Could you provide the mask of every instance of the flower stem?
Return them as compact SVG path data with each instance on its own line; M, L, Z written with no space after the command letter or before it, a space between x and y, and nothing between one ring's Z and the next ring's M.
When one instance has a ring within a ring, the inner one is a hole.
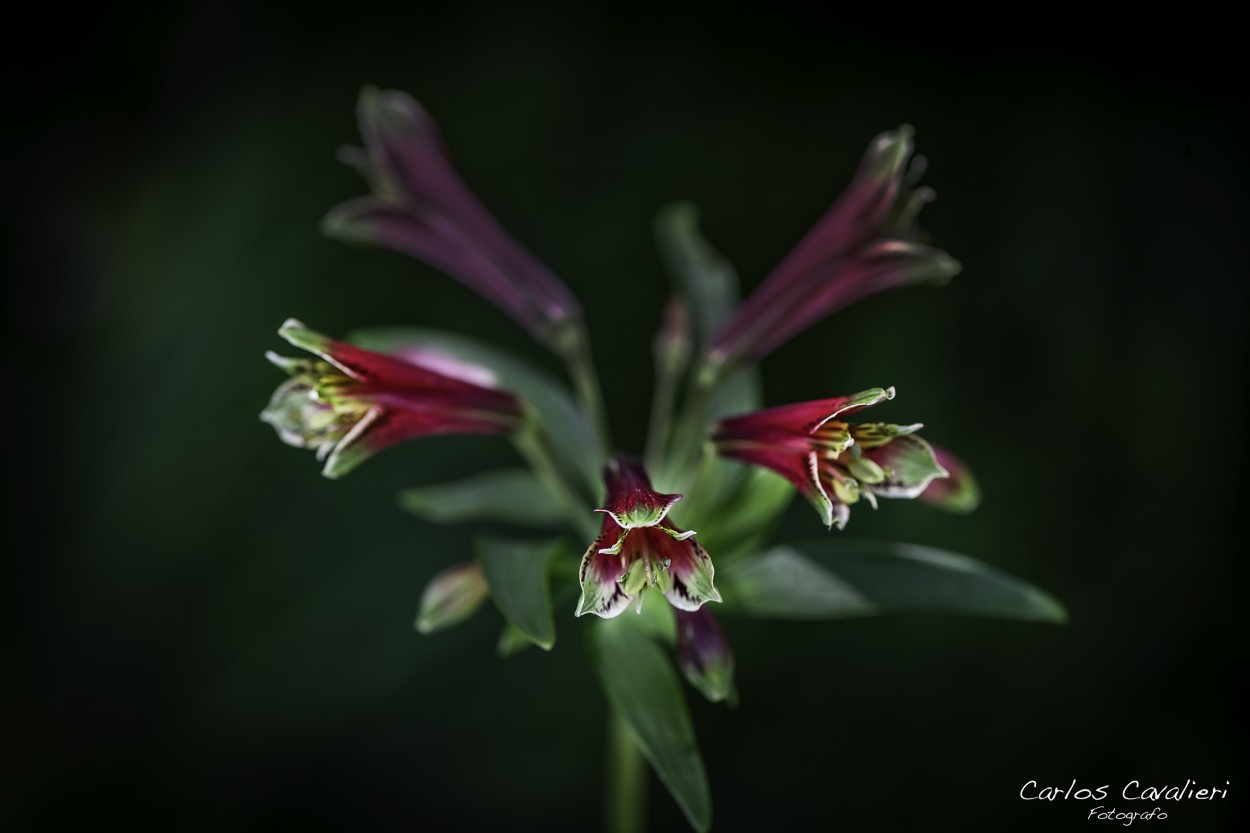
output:
M609 833L642 833L645 829L647 781L645 763L638 747L623 719L615 709L610 709L608 732L608 752L607 771L608 783L606 829Z
M531 416L526 425L514 434L513 438L516 446L542 484L547 488L560 504L570 522L582 534L593 538L596 532L593 513L570 485L554 461L546 435L537 419Z
M648 471L655 473L661 467L669 439L669 435L680 369L671 367L663 363L657 363L657 375L648 428L644 458Z
M569 370L570 375L600 444L602 452L606 455L611 446L603 396L592 356L588 335L583 325L579 321L571 331L565 347L561 352Z
M696 373L692 374L681 422L675 433L676 459L681 461L679 469L683 482L688 484L691 479L690 473L697 467L703 454L708 405L712 388L712 381Z

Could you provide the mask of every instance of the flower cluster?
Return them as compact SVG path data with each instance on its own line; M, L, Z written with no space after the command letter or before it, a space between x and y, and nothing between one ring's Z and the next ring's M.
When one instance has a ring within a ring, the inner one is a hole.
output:
M342 204L328 213L322 228L332 237L388 247L440 268L502 309L548 345L582 314L572 292L552 272L506 233L457 176L438 129L421 106L403 93L366 88L357 109L365 148L346 148L341 155L371 184L372 194ZM959 265L942 251L914 241L918 210L934 196L929 189L911 187L921 168L912 157L912 129L905 127L876 137L850 187L709 342L700 383L709 385L707 373L752 363L827 314L873 293L912 283L946 281ZM376 452L408 439L451 433L516 433L528 412L515 394L454 377L410 355L388 355L328 339L291 319L279 333L317 358L268 357L289 374L262 415L288 444L315 449L328 477L339 477ZM914 498L961 465L914 434L920 424L850 423L845 418L894 396L894 390L877 388L854 395L773 408L723 419L709 430L716 450L725 457L770 469L786 478L814 505L826 527L845 527L851 506L862 500L875 506L877 497ZM712 560L693 535L667 521L669 511L682 495L656 492L639 461L618 453L604 465L603 529L582 557L577 615L617 616L634 602L640 610L645 590L655 588L678 610L692 612L721 597L714 586ZM681 352L679 330L666 326L662 349ZM967 489L948 487L945 494L967 498Z
M904 126L874 138L850 186L745 301L737 305L732 270L699 235L690 217L663 241L677 266L679 293L668 303L655 345L657 381L645 463L613 449L580 304L564 282L504 230L458 176L437 128L422 106L403 93L367 88L357 107L363 148L345 148L340 157L362 173L371 192L331 209L321 227L331 237L395 250L444 272L499 308L567 363L572 390L515 357L455 336L419 330L364 340L371 347L335 341L289 319L278 333L311 357L267 357L287 374L261 416L290 445L315 450L326 477L340 477L372 455L400 442L446 434L499 434L509 437L529 469L492 472L432 490L405 507L436 521L489 519L561 527L579 538L480 544L475 561L444 570L426 587L416 627L429 634L469 617L491 597L507 621L498 649L505 655L533 643L549 650L555 639L551 602L580 592L573 614L606 620L591 627L600 677L633 735L654 750L670 745L672 754L650 758L697 828L710 818L696 782L669 777L665 762L689 755L689 743L672 721L688 720L680 706L663 720L650 719L677 683L649 642L671 645L673 662L691 684L712 701L734 700L734 655L713 610L774 613L790 603L835 616L872 609L848 584L792 550L764 552L763 539L793 491L761 470L780 475L812 504L827 529L846 527L852 507L884 498L917 498L963 512L977 505L977 487L963 462L917 435L923 425L860 421L860 413L895 397L893 387L763 409L754 365L797 334L860 299L897 287L948 281L961 267L946 253L919 240L917 216L934 192L916 185L924 160L913 156L912 129ZM1017 602L1024 617L1058 616L1031 587ZM968 570L964 559L927 558L924 569ZM726 551L720 590L714 584L713 554ZM648 593L668 601L647 606L649 616L620 616L631 607L641 613ZM935 597L939 605L964 603L957 595Z

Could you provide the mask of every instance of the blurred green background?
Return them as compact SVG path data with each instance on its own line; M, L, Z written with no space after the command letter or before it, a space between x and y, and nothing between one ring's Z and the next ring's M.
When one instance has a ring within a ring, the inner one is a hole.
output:
M772 405L894 384L900 393L883 418L927 423L926 436L962 453L980 477L986 502L969 518L897 502L854 514L848 533L948 547L1030 580L1065 600L1073 619L1066 628L918 615L820 625L727 620L739 662L737 710L691 702L713 789L717 830L1057 830L1080 825L1088 803L1020 801L1023 783L1111 785L1111 805L1124 782L1234 784L1227 802L1169 806L1173 831L1231 830L1244 778L1244 744L1234 736L1245 548L1234 532L1244 465L1247 182L1244 105L1221 43L1171 32L1088 31L1054 21L993 41L941 19L723 8L646 17L625 4L546 13L481 5L297 9L216 1L46 13L14 46L5 215L10 444L17 457L7 510L0 826L7 830L383 830L594 829L600 816L605 707L584 656L582 621L560 617L557 650L496 660L493 609L451 632L421 638L410 628L421 586L434 572L468 557L475 529L429 527L400 513L393 494L516 460L499 438L441 438L389 451L340 483L323 480L311 455L283 447L256 417L281 375L261 359L287 315L332 334L371 324L412 323L476 335L557 369L517 326L444 276L394 253L349 249L318 236L321 214L365 188L332 152L357 138L352 107L363 82L412 92L440 122L463 176L514 234L563 276L585 302L619 444L640 451L651 380L647 350L668 287L650 237L653 213L676 198L701 205L704 231L754 286L842 189L872 135L910 121L939 197L923 224L965 267L951 287L875 297L810 330L765 361L765 390ZM777 537L789 541L823 534L810 508L795 502ZM685 830L675 804L653 784L652 830Z

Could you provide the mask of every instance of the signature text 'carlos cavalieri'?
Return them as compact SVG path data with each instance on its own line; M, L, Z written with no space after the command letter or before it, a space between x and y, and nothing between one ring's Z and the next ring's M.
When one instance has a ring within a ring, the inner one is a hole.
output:
M1208 801L1227 798L1229 781L1225 781L1224 787L1200 787L1197 782L1186 780L1183 786L1164 785L1160 786L1142 785L1137 779L1126 783L1120 791L1120 798L1126 801L1144 801L1153 802L1197 800ZM1094 788L1078 787L1075 778L1069 786L1041 786L1037 780L1029 780L1020 788L1019 797L1025 800L1054 801L1058 800L1105 801L1109 796L1110 785L1102 785ZM1089 818L1093 820L1114 820L1123 822L1126 826L1137 820L1149 821L1166 819L1168 814L1158 807L1142 812L1122 812L1113 807L1109 809L1100 805L1089 810Z

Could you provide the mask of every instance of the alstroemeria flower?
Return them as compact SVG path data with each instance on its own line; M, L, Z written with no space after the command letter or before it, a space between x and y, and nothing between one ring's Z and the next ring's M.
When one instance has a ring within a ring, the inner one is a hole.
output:
M930 445L915 434L923 424L849 423L843 418L894 397L894 388L876 388L855 395L772 408L724 420L715 429L713 438L720 455L769 468L791 481L816 509L827 527L843 529L850 515L849 507L863 499L875 507L877 497L916 498L937 478L948 477L948 473L938 462Z
M334 340L306 328L298 320L290 319L278 331L289 343L313 353L317 358L286 358L269 351L265 357L291 376L274 393L260 419L274 426L282 440L292 446L315 449L319 460L325 460L324 476L338 478L380 450L406 440L438 434L509 433L520 424L521 402L511 393L482 387L406 361Z
M321 228L328 236L349 241L376 244L412 256L449 274L511 316L541 341L555 347L564 323L581 315L580 306L563 281L511 237L476 198L455 171L435 123L416 100L401 92L364 88L358 104L358 118L365 148L345 148L340 157L367 178L373 194L338 205L326 215Z
M935 197L930 188L910 188L923 170L922 158L912 159L912 127L904 126L877 136L870 146L851 185L722 328L710 348L706 363L713 369L761 359L800 332L835 311L864 298L889 289L919 283L945 283L960 270L958 262L939 249L917 242L916 218L922 205Z
M695 611L708 601L722 601L713 584L714 569L709 555L694 539L695 532L682 530L665 521L670 508L683 496L655 492L641 464L623 455L617 455L604 469L606 489L605 507L597 510L605 515L602 531L582 557L579 575L582 591L575 615L592 613L603 618L614 618L636 600L641 611L642 595L648 588L655 587L679 610Z

